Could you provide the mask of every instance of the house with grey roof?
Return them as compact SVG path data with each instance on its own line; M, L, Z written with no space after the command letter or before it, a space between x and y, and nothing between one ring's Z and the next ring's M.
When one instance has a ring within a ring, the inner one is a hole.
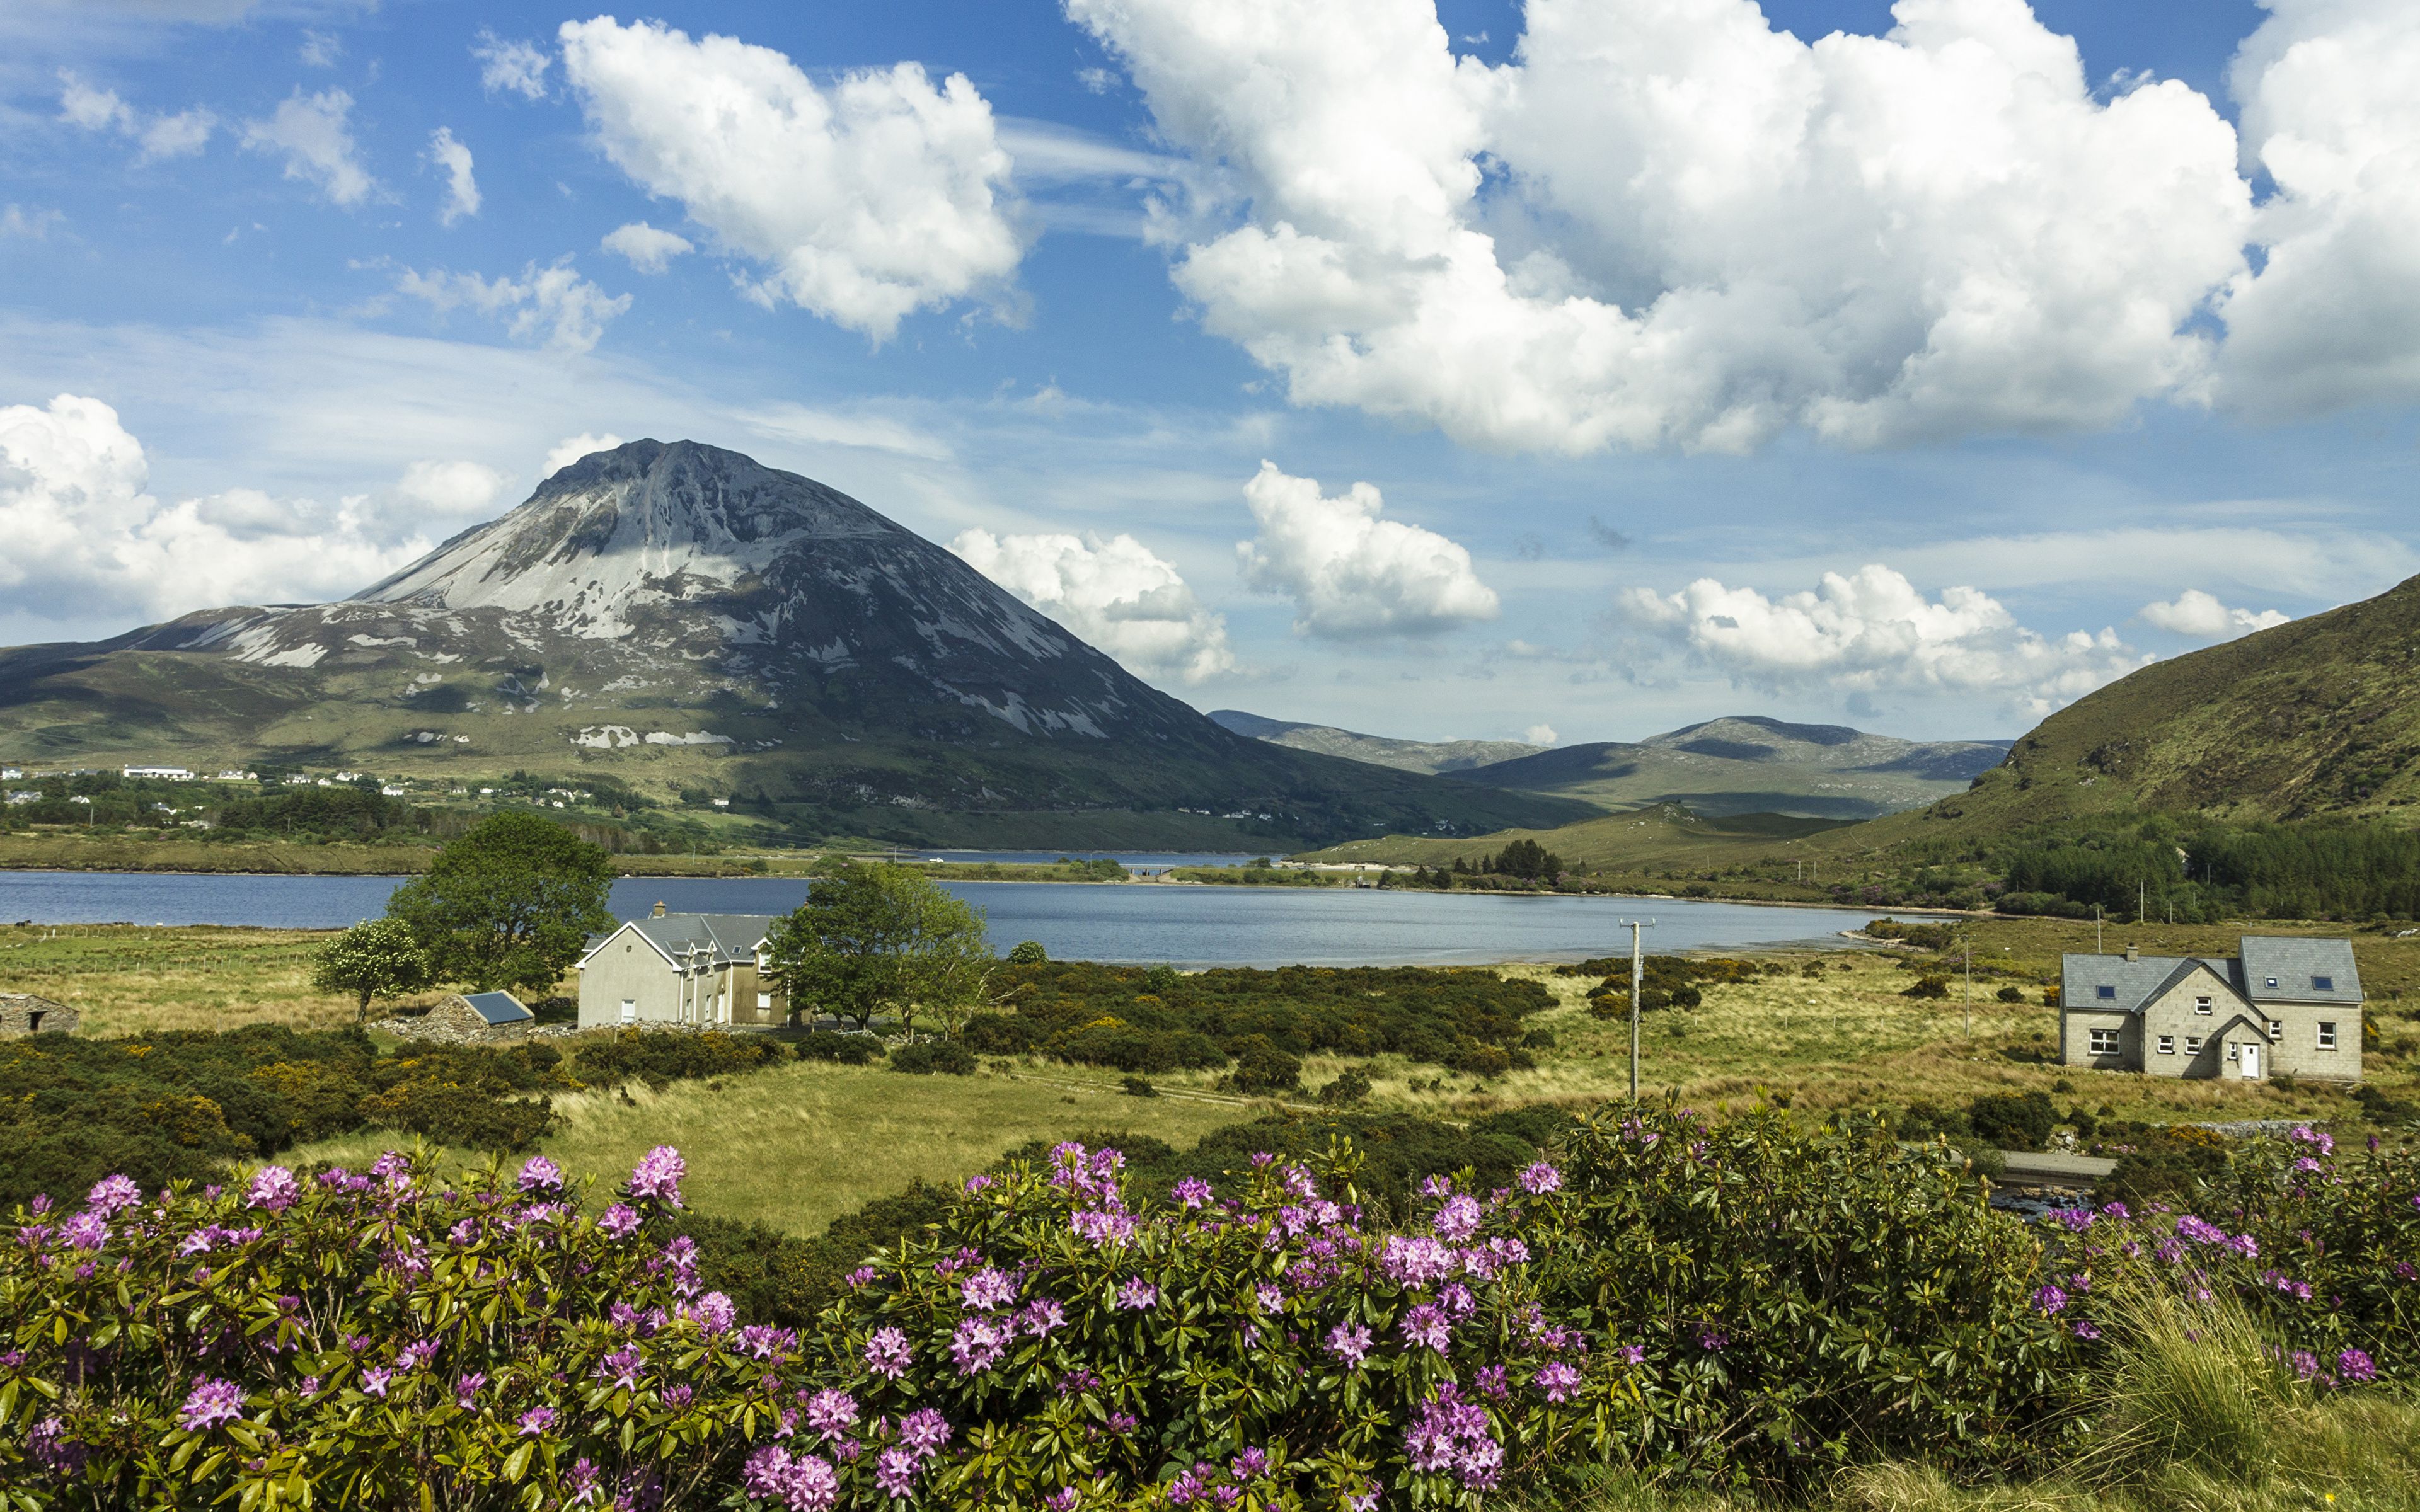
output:
M650 916L634 919L594 940L574 967L580 974L579 1024L582 1028L657 1024L696 1026L777 1026L788 1022L786 995L766 976L765 939L776 916L671 913L659 902Z
M2183 1077L2259 1080L2281 1074L2352 1083L2361 1080L2364 994L2350 940L2245 935L2233 958L2145 956L2130 945L2122 955L2068 954L2061 959L2061 1060L2067 1066Z

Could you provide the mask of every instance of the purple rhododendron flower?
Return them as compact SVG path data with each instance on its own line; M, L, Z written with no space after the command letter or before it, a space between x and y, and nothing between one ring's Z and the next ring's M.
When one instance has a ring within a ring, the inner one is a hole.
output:
M1078 1502L1078 1491L1072 1486L1066 1486L1044 1498L1044 1505L1051 1512L1073 1512Z
M2374 1381L2377 1376L2377 1368L2374 1361L2368 1353L2356 1348L2345 1348L2336 1357L2336 1373L2345 1383L2366 1383Z
M871 1334L863 1352L863 1357L869 1370L889 1380L898 1380L906 1371L911 1362L911 1350L904 1333L895 1327L883 1327Z
M1502 1462L1502 1448L1493 1438L1485 1410L1475 1403L1463 1401L1454 1383L1442 1382L1421 1407L1418 1417L1405 1432L1405 1449L1413 1469L1427 1473L1452 1472L1466 1489L1487 1489L1496 1485Z
M1411 1308L1404 1315L1400 1325L1400 1330L1406 1341L1443 1353L1448 1348L1450 1334L1449 1320L1441 1309L1432 1304L1423 1304Z
M1189 1176L1179 1180L1171 1190L1171 1197L1183 1207L1188 1210L1199 1209L1212 1198L1213 1190L1208 1182L1198 1177Z
M1266 1451L1257 1446L1248 1446L1239 1452L1231 1462L1230 1473L1238 1481L1248 1482L1259 1479L1267 1473L1270 1461Z
M1457 1194L1447 1200L1433 1217L1433 1227L1439 1236L1450 1242L1458 1242L1467 1240L1477 1229L1482 1218L1481 1209L1476 1199L1466 1194Z
M1327 1350L1349 1365L1357 1367L1360 1365L1370 1350L1373 1340L1371 1330L1366 1325L1339 1323L1330 1331L1326 1342Z
M466 1411L474 1407L477 1395L486 1382L485 1373L472 1372L459 1377L456 1383L455 1393L458 1405Z
M895 1499L906 1498L912 1491L921 1458L915 1452L904 1447L893 1447L883 1451L877 1460L875 1477L877 1488L887 1496Z
M557 1421L557 1414L554 1409L543 1405L530 1409L520 1415L518 1424L519 1433L523 1436L539 1435L551 1430Z
M961 1297L967 1306L982 1311L993 1311L1014 1299L1016 1288L1013 1278L996 1267L987 1267L967 1277L961 1284Z
M291 1170L282 1166L271 1165L263 1167L255 1173L247 1193L246 1206L280 1212L294 1204L300 1197L300 1186Z
M110 1236L110 1227L98 1211L83 1211L70 1216L58 1227L58 1236L63 1243L75 1250L86 1252L97 1252L105 1245Z
M847 1392L836 1389L824 1389L815 1393L806 1403L804 1419L810 1427L829 1438L843 1435L859 1421L860 1410L854 1397Z
M2034 1292L2032 1299L2034 1304L2044 1316L2055 1316L2068 1305L2070 1299L2069 1294L2055 1284L2044 1284Z
M686 1315L695 1319L706 1336L714 1337L729 1332L736 1322L736 1308L730 1298L721 1291L707 1291L685 1310Z
M766 1445L752 1453L742 1468L742 1489L753 1500L778 1502L791 1512L822 1512L835 1504L839 1490L838 1474L830 1462L814 1455L794 1456L778 1445Z
M1064 1309L1058 1301L1047 1298L1039 1298L1031 1303L1017 1315L1016 1325L1021 1332L1035 1337L1047 1336L1064 1323Z
M367 1395L382 1397L386 1396L394 1371L385 1367L367 1367L362 1372L361 1390Z
M685 1162L674 1146L656 1146L638 1164L629 1179L628 1193L634 1199L659 1201L669 1208L682 1208L680 1183L686 1173Z
M1117 1291L1114 1306L1120 1310L1148 1310L1156 1305L1159 1294L1156 1288L1138 1276L1127 1279Z
M921 1458L936 1452L952 1437L952 1427L938 1409L924 1408L906 1414L900 1421L900 1433L903 1443Z
M1013 1329L985 1318L971 1317L960 1319L948 1349L961 1374L971 1375L989 1369L1002 1357L1006 1347L1014 1338Z
M1559 1190L1563 1183L1561 1173L1551 1163L1542 1160L1526 1168L1520 1175L1519 1181L1522 1188L1532 1196L1543 1196Z
M2097 1326L2087 1319L2076 1319L2071 1325L2071 1330L2075 1337L2088 1341L2098 1341L2101 1337L2101 1332Z
M201 1432L219 1425L239 1420L243 1416L243 1390L236 1382L221 1379L205 1377L196 1381L179 1410L179 1423L189 1431Z
M641 1227L641 1219L635 1210L626 1204L617 1202L610 1207L598 1220L597 1227L615 1240L627 1239Z
M1581 1381L1580 1373L1575 1366L1563 1361L1551 1361L1537 1369L1532 1377L1532 1384L1543 1392L1550 1403L1560 1403L1566 1400Z
M104 1178L88 1191L86 1205L105 1218L112 1217L125 1209L139 1205L142 1199L142 1191L137 1183L124 1174L114 1174Z
M563 1187L565 1179L561 1168L552 1161L541 1154L530 1158L524 1165L517 1180L518 1188L524 1194L557 1191Z

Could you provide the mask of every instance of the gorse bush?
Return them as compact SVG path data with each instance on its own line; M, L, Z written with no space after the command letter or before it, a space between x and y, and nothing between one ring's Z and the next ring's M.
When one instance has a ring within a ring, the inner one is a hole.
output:
M576 1068L582 1081L599 1087L636 1079L658 1088L675 1080L706 1078L763 1069L787 1057L783 1045L763 1037L735 1035L717 1030L691 1033L634 1029L614 1029L607 1037L588 1036L578 1041Z
M41 1192L77 1191L115 1170L153 1187L174 1180L209 1180L238 1159L275 1154L297 1143L380 1126L483 1148L521 1149L551 1125L547 1093L574 1088L556 1049L539 1042L502 1048L418 1045L383 1058L360 1030L299 1032L280 1026L250 1026L227 1032L172 1031L139 1039L94 1040L46 1034L0 1042L0 1202L23 1201Z
M1140 970L1080 962L1004 966L992 980L993 993L1016 1011L975 1015L963 1031L964 1041L980 1054L1044 1053L1068 1061L1146 1074L1221 1068L1249 1049L1295 1058L1314 1054L1361 1056L1393 1053L1442 1066L1481 1045L1518 1050L1526 1017L1553 1007L1554 995L1538 982L1504 980L1493 972L1383 968L1218 969L1185 975L1164 965ZM1294 1077L1280 1080L1265 1090L1294 1086ZM1241 1073L1259 1082L1257 1070Z

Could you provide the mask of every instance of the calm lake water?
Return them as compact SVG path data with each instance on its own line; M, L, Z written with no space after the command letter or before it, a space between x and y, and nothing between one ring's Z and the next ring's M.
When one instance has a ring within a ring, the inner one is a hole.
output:
M1149 885L947 883L949 890L984 909L997 948L1034 938L1058 959L1188 964L1389 964L1570 960L1627 951L1626 917L1656 919L1645 941L1651 952L1792 943L1838 945L1838 932L1861 926L1870 913L1689 901ZM339 927L380 914L399 878L0 872L0 921ZM769 914L789 911L803 899L806 884L789 879L640 878L615 883L611 906L621 918L638 917L660 899L671 910Z

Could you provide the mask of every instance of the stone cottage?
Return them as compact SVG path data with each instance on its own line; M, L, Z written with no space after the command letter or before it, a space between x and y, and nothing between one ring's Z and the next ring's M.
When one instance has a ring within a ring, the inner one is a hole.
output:
M66 1005L39 996L26 994L0 993L0 1038L10 1038L38 1033L76 1033L79 1023L78 1011Z
M499 1042L525 1040L535 1017L510 991L449 995L412 1024L416 1037L455 1042Z
M595 940L574 968L580 972L579 1024L582 1028L654 1024L699 1026L737 1025L779 1026L788 1021L786 994L766 978L766 936L777 916L667 913L659 902L650 917L635 919Z
M2364 995L2350 940L2245 935L2233 958L2184 958L2143 955L2132 945L2121 955L2069 954L2062 957L2061 1060L2067 1066L2181 1077L2260 1080L2282 1073L2350 1083L2361 1080Z

